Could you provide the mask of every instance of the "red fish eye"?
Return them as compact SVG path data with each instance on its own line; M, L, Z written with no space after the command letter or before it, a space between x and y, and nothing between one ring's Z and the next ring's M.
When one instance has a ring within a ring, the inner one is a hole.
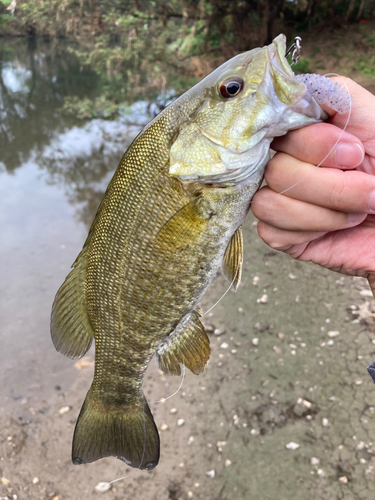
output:
M243 80L241 78L237 77L232 77L225 80L221 83L219 87L219 91L222 97L227 98L231 98L235 97L242 91L244 84Z

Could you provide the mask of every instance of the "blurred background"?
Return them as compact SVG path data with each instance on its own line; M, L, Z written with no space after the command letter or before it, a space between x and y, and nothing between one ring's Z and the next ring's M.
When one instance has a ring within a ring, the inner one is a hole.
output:
M0 0L0 499L76 500L81 498L186 500L190 498L214 500L251 499L375 499L375 389L365 367L375 359L375 308L366 280L345 277L310 265L297 263L265 246L257 236L255 219L249 214L244 227L245 259L243 280L237 294L229 293L205 318L212 345L212 359L204 374L198 377L187 374L179 394L161 403L152 403L175 393L181 380L161 374L151 362L144 389L161 433L161 464L151 473L130 470L114 457L76 468L70 462L70 446L76 419L93 375L93 349L78 363L55 352L49 337L49 317L53 297L82 246L100 200L122 154L142 127L170 102L235 53L270 43L280 32L286 34L290 45L296 35L302 36L302 55L294 72L338 73L349 76L375 94L375 0L156 1L56 0ZM226 283L219 275L200 304L207 311L226 290ZM97 485L130 474L103 493Z

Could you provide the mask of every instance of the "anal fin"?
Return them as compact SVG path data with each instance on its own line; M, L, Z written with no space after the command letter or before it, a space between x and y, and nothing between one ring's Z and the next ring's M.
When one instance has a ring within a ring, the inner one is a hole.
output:
M242 226L240 226L233 235L229 243L225 252L222 264L222 271L226 279L232 283L236 291L240 283L242 271L243 259L243 241Z
M156 361L159 368L166 373L176 375L181 375L181 364L196 374L202 373L207 363L211 354L209 340L202 324L199 319L199 314L195 311L181 323L177 327L159 348L156 354Z

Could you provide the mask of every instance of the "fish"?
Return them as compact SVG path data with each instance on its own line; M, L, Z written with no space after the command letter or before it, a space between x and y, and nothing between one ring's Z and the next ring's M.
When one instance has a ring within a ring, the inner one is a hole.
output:
M251 199L261 184L265 167L270 157L270 145L274 137L283 135L291 130L324 120L326 116L304 84L297 80L286 58L286 39L280 34L270 45L239 54L223 64L167 107L142 130L125 152L101 202L84 245L54 300L51 319L52 340L57 351L72 359L82 357L95 339L95 369L93 381L76 422L72 447L72 462L78 465L92 462L111 455L135 468L151 470L158 465L160 454L159 434L142 388L145 372L150 361L155 355L158 367L167 374L181 375L182 366L199 375L205 368L210 356L210 343L202 323L198 303L220 268L234 289L239 288L243 258L242 224L249 210Z

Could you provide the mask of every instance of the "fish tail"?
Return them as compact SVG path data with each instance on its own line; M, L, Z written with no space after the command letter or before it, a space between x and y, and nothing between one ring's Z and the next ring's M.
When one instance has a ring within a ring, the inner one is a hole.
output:
M87 395L76 424L73 440L72 453L72 460L75 465L92 462L104 457L113 456L124 461L128 465L136 468L150 470L154 469L158 463L160 452L160 443L159 434L149 407L144 396L138 403L126 406L121 404L117 407L112 404L108 407L103 403L93 399L90 389Z

